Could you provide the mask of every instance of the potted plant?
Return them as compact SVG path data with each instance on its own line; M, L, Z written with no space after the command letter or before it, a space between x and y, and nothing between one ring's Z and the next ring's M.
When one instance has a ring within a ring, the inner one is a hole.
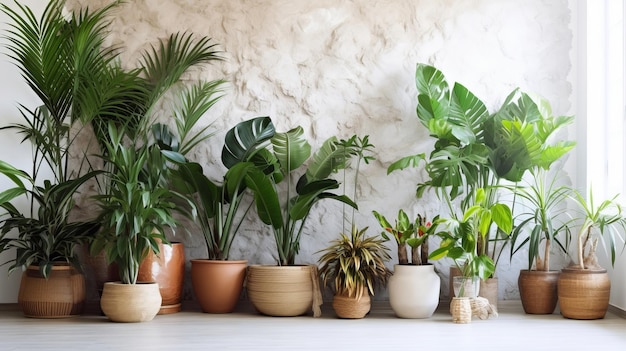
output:
M375 236L369 237L364 236L367 229L357 230L353 227L350 237L342 233L340 238L332 241L331 245L321 252L325 253L319 259L321 266L319 272L325 286L332 285L335 292L333 300L333 307L338 317L354 319L362 318L371 310L370 294L374 294L376 286L386 284L391 273L386 267L384 263L390 259L389 250L384 244L384 240Z
M263 150L275 133L274 127L269 117L259 117L239 123L226 133L222 156L223 162L228 168L221 183L214 182L204 175L200 165L193 162L180 163L174 173L174 186L194 203L197 214L196 218L205 241L208 255L207 259L191 259L191 273L193 289L203 311L209 313L225 313L232 312L236 306L243 288L247 260L231 260L230 249L237 233L251 207L252 203L247 204L246 196L250 196L244 177L250 170L258 167L253 161L260 151Z
M500 181L520 182L527 171L539 163L558 159L570 149L566 147L554 148L546 141L563 124L571 121L571 117L552 117L548 105L543 100L537 101L527 94L517 89L510 93L497 111L490 113L485 104L467 88L460 83L448 84L445 75L433 66L417 63L415 78L417 91L417 117L435 139L434 149L428 156L421 154L404 157L390 166L388 172L417 165L422 161L426 162L425 168L429 176L428 180L418 185L417 192L419 198L426 189L433 189L448 205L451 217L456 217L465 212L476 189L483 188L488 204L499 203ZM510 237L493 227L483 236L479 237L478 250L492 258L496 265ZM457 211L455 199L460 199L460 212ZM571 142L563 141L555 146L567 146ZM487 284L496 288L498 284Z
M107 173L109 186L106 193L96 195L101 210L98 218L103 227L93 242L94 250L104 250L109 262L115 262L119 268L120 282L105 282L101 300L102 311L113 321L124 322L139 322L152 320L162 306L158 283L154 282L137 282L140 264L150 251L158 254L158 241L167 242L164 232L165 228L174 228L177 223L172 214L177 205L175 201L183 198L170 190L163 182L162 174L165 170L167 162L160 150L147 144L144 140L126 145L123 132L118 131L115 126L110 125L109 132L111 142L107 145L107 161L112 170Z
M369 312L371 305L370 293L373 297L377 285L385 285L390 275L389 271L385 266L385 262L389 260L388 249L378 237L366 237L365 233L368 228L359 230L356 221L356 208L351 207L351 216L346 215L347 205L343 204L342 213L343 231L338 239L332 241L330 246L322 250L323 254L318 261L322 265L319 272L324 286L330 286L334 293L333 306L338 318L362 318ZM346 166L342 167L344 196L346 192L346 180L349 160L355 159L353 184L351 197L356 200L361 162L367 164L374 159L371 153L374 147L369 141L369 136L359 137L355 135L349 138L338 141L337 145L344 155L342 159L346 160ZM347 227L351 228L350 235L345 234Z
M389 233L393 237L398 245L398 264L394 265L394 271L389 283L389 302L396 315L401 318L428 318L434 313L439 303L440 283L439 277L434 270L434 266L428 263L428 238L435 234L438 223L438 216L433 219L433 224L420 215L414 220L410 220L404 210L400 209L393 227L385 217L376 211L372 212L384 230L381 234L385 240L390 240ZM407 243L411 249L411 262L409 262L407 255Z
M313 265L299 266L294 265L306 219L313 206L323 199L334 199L355 207L355 203L345 195L338 195L329 191L339 188L339 182L328 177L337 170L345 166L345 154L338 144L335 137L328 138L313 156L305 172L299 176L298 181L294 183L295 172L311 157L311 147L305 138L302 127L298 127L283 133L276 133L271 140L271 151L260 154L269 166L264 170L254 169L246 175L246 185L252 190L257 213L263 223L270 225L276 243L278 266L266 266L256 265L248 267L247 289L249 298L257 310L265 315L284 316L302 315L309 310L313 304L314 316L320 316L321 294L317 286L318 282L317 267ZM289 292L288 288L295 289Z
M610 293L610 281L606 269L602 268L598 262L596 254L596 249L599 242L609 251L611 265L615 262L617 243L624 242L624 232L626 228L626 218L616 196L598 203L594 201L593 193L591 188L586 198L577 191L572 197L582 212L579 218L582 221L577 239L574 264L561 270L557 285L558 296L561 313L565 318L580 319L600 319L604 317L608 308Z
M569 221L567 217L567 201L572 191L570 187L558 184L558 170L553 175L548 171L539 169L531 171L532 181L528 186L516 186L511 189L522 201L516 201L524 210L517 216L520 220L513 231L511 237L511 256L523 248L528 249L528 269L521 270L518 280L521 301L525 312L531 314L550 314L554 312L558 300L557 289L557 282L559 275L559 270L551 269L551 251L554 246L565 253L570 236ZM562 233L565 237L559 238ZM541 251L543 243L543 255Z
M491 257L478 251L479 238L484 237L493 223L500 230L507 234L511 232L513 223L510 207L502 203L489 204L486 193L483 188L477 188L470 198L469 207L464 213L462 218L451 218L441 219L440 223L448 228L449 232L443 231L437 234L442 238L440 246L429 255L430 259L439 259L445 257L451 258L460 270L461 276L455 277L455 295L452 299L451 310L454 322L467 323L467 320L453 314L460 313L467 310L467 306L460 307L469 303L466 299L476 297L480 288L479 280L491 276L495 270L495 265Z
M2 172L13 180L17 186L3 193L24 194L30 202L29 210L22 212L5 198L2 206L9 214L2 222L2 249L12 248L16 249L16 258L12 260L10 270L25 268L18 301L26 315L37 317L61 317L80 314L85 295L84 277L79 271L74 249L94 235L100 225L95 220L71 221L70 216L79 188L99 172L83 170L85 155L78 153L77 170L73 170L69 162L72 146L91 118L85 111L92 111L85 98L94 92L89 83L91 70L108 62L110 52L97 50L103 39L102 35L111 5L94 12L83 10L68 17L63 14L63 1L53 0L47 6L39 20L29 7L17 3L16 11L2 4L0 10L8 16L11 36L7 49L29 86L43 104L35 109L19 106L25 123L1 127L22 135L32 143L33 151L32 169L29 174L21 171L18 176L13 169L2 168ZM7 236L12 229L17 230L17 238ZM42 179L48 168L51 174L48 179ZM25 179L25 183L16 181L16 176ZM59 283L58 275L64 280Z

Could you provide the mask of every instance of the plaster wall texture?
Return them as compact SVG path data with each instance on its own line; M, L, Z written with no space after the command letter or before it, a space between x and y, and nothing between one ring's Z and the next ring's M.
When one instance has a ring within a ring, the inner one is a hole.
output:
M216 136L190 156L201 163L212 178L219 180L225 171L219 159L225 131L240 121L257 116L270 115L280 132L301 125L315 150L326 138L335 135L343 139L354 134L368 135L375 146L376 161L362 168L357 198L360 207L356 223L373 235L381 231L370 211L377 210L393 218L401 207L410 215L425 214L430 218L447 210L433 194L417 200L414 193L416 184L426 178L422 168L385 175L387 166L402 156L431 150L433 142L415 116L416 94L414 83L415 63L420 62L432 64L441 69L451 81L460 81L484 101L490 110L495 110L515 87L540 94L552 103L555 114L569 114L571 109L572 88L567 76L571 69L570 51L572 47L571 12L567 1L525 0L386 0L373 2L368 0L240 0L218 1L184 0L133 0L116 10L110 41L125 48L123 63L132 67L146 45L177 31L189 31L210 36L221 47L225 61L198 70L187 76L188 80L225 78L229 81L225 96L210 111L203 123L212 123ZM326 200L316 207L308 220L297 261L301 263L316 263L320 251L342 231L341 206ZM248 259L250 264L271 264L276 263L272 233L255 216L251 216L235 241L231 259ZM506 252L498 264L500 299L518 299L517 280L519 269L526 268L524 255L517 255L510 261ZM185 241L187 258L203 258L206 254L202 237L188 224L191 235L178 231L176 239ZM95 8L109 2L101 0L69 0L67 6L88 5ZM445 278L451 261L434 261L440 275ZM387 294L381 290L374 298L385 299ZM389 242L395 262L396 244ZM186 298L191 299L191 288L187 283ZM165 106L161 120L168 120ZM446 278L441 293L447 293Z

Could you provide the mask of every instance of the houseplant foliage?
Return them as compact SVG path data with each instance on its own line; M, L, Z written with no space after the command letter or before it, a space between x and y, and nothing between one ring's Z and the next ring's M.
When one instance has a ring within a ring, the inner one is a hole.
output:
M550 138L561 126L570 122L572 117L553 117L548 102L533 97L517 89L510 93L498 111L490 113L483 102L464 86L459 83L449 85L443 73L434 67L418 63L415 77L418 96L417 116L421 123L436 140L434 149L428 156L421 154L404 157L390 166L388 172L417 165L422 161L426 162L425 168L430 179L418 185L417 191L418 197L428 188L432 188L447 202L452 217L459 217L452 200L461 198L461 214L465 212L476 189L483 188L488 205L498 202L499 183L503 180L519 182L528 170L534 167L546 168L573 147L573 143L566 141L550 143ZM509 236L500 231L494 230L486 237L491 246L486 243L478 245L479 252L490 256L496 263Z
M69 160L71 147L77 135L93 116L86 102L88 96L98 91L90 88L90 73L109 62L109 51L96 50L101 45L106 27L106 19L112 4L94 12L82 10L67 17L63 14L63 1L52 0L46 7L40 18L35 17L31 9L16 2L17 9L13 10L6 5L0 7L10 20L7 39L9 54L20 70L25 81L43 103L34 110L20 104L20 112L25 122L2 127L24 136L23 141L29 140L33 146L33 163L26 184L16 182L17 188L12 190L26 194L30 202L30 212L23 213L10 203L2 204L10 217L3 222L3 237L12 229L18 229L18 239L4 239L3 247L12 246L17 248L17 256L9 270L37 263L43 276L47 277L54 262L65 261L77 265L77 261L74 255L74 246L85 241L97 231L97 221L69 222L68 218L74 203L73 197L83 183L98 173L96 172L79 173L70 170ZM51 172L50 180L42 180L42 175L48 168Z
M298 177L298 181L294 184L295 172L311 157L311 146L305 138L302 127L297 127L286 132L276 133L271 139L271 151L259 153L269 165L265 171L253 170L246 175L246 184L253 191L255 203L259 217L264 223L271 226L275 238L279 265L293 265L299 249L299 243L306 220L313 206L322 199L333 199L355 207L357 206L348 196L335 194L329 191L339 188L339 182L328 177L346 165L346 155L338 143L336 137L328 138L313 156L305 172ZM228 162L224 163L228 167Z
M372 211L375 217L384 230L381 234L385 240L390 240L388 233L394 238L398 246L398 264L403 265L411 264L416 265L427 264L429 252L428 245L428 238L435 233L437 227L439 215L433 219L434 225L426 220L424 216L418 214L415 220L410 220L404 209L400 209L394 225L392 226L385 216L376 211ZM411 249L411 262L409 262L407 251L407 244Z
M591 188L586 198L577 191L572 197L582 212L580 216L580 230L577 238L575 263L561 270L557 285L558 296L561 313L564 317L576 319L595 319L604 318L609 305L610 291L610 281L607 271L598 264L596 254L597 247L600 241L608 252L612 264L614 264L618 243L623 248L626 220L621 206L617 201L617 196L600 202L595 202Z
M434 313L439 303L439 298L441 281L434 269L434 266L428 263L429 252L428 243L428 238L436 233L439 220L438 216L434 218L434 223L426 222L425 217L418 215L414 220L410 220L404 210L400 209L394 226L379 212L373 211L374 215L384 230L381 234L385 240L390 240L389 234L393 236L398 246L398 264L394 265L394 272L388 283L389 301L394 313L401 318L428 318ZM411 262L409 262L407 255L407 243L411 248Z
M384 264L390 259L389 250L384 244L384 240L377 237L365 237L366 228L358 231L353 227L351 235L341 234L340 238L333 240L330 246L323 250L323 254L319 260L321 265L319 273L325 286L332 284L336 293L335 299L343 297L357 300L366 299L364 307L356 310L350 308L345 314L340 312L334 302L335 310L340 317L347 318L363 318L370 308L369 294L373 295L377 285L385 285L391 273Z

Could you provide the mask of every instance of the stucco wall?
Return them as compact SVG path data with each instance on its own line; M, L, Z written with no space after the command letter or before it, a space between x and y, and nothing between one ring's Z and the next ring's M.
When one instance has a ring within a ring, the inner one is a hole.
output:
M409 154L429 151L433 143L415 117L414 69L416 62L435 64L452 80L460 81L485 101L490 109L496 108L513 88L517 87L538 93L551 101L556 114L570 114L572 89L568 79L572 33L570 29L570 10L567 1L513 0L425 0L349 1L327 0L240 0L218 1L186 0L133 0L119 8L112 27L111 42L125 47L124 62L130 65L137 60L144 45L175 31L190 31L211 36L224 52L225 61L198 71L188 77L210 79L225 77L229 82L226 96L211 110L204 123L215 122L216 136L193 155L217 179L224 173L219 157L225 130L242 120L269 114L281 132L301 124L315 149L328 136L348 137L353 134L368 135L375 146L377 160L364 168L359 188L359 227L369 226L371 235L380 231L371 214L374 209L393 217L400 207L413 215L419 212L432 217L444 209L435 197L414 199L414 185L424 177L423 171L415 170L386 175L386 168L392 161ZM341 207L331 202L322 202L311 215L302 242L298 263L314 263L318 257L317 253L341 232ZM241 231L230 256L235 259L246 258L251 263L274 263L274 244L270 231L254 218ZM519 269L526 266L521 255L510 264L507 256L502 258L497 273L500 279L500 298L518 298L516 283ZM200 235L185 236L180 230L177 239L185 241L188 258L199 258L206 255ZM99 0L68 1L70 7L80 3L96 7L108 2ZM440 274L446 275L449 262L436 262ZM20 101L23 95L8 93L3 100ZM5 150L0 149L0 158L5 159ZM188 285L185 297L192 298ZM382 291L376 298L386 298Z

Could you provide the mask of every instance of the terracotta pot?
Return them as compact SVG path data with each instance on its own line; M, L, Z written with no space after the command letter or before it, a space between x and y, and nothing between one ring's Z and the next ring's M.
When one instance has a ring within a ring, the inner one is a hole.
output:
M574 319L600 319L604 317L608 309L610 294L610 280L606 269L592 270L585 270L565 268L561 272L558 279L557 286L558 297L561 313L564 317Z
M521 300L525 313L530 314L552 314L556 307L558 299L557 288L557 284L559 275L559 271L537 271L521 270L518 280L518 284Z
M23 272L18 295L18 303L23 312L26 317L43 318L64 318L81 314L85 298L85 282L83 274L79 273L75 268L66 263L54 264L47 280L40 274L38 266L30 266Z
M151 251L140 265L137 281L144 282L157 282L162 299L162 306L158 314L167 314L179 312L181 308L185 268L185 262L184 245L179 242L174 242L169 245L165 245L159 242L159 254L155 254Z
M247 291L249 299L258 312L271 316L298 316L306 313L313 307L315 317L320 314L318 309L321 304L321 294L319 290L317 270L315 266L261 266L256 265L248 267L247 282Z
M396 264L394 267L394 272L388 282L389 296L389 302L396 316L403 318L428 318L432 316L438 306L441 282L439 276L435 273L433 265L400 265Z
M336 314L339 318L350 319L360 319L366 316L369 312L371 308L371 299L368 292L366 290L360 298L352 297L340 294L336 294L333 299L333 308Z
M123 284L119 282L105 282L101 302L101 308L105 315L113 322L139 322L150 321L156 316L160 309L162 300L159 291L159 287L157 283L149 283Z
M229 313L233 311L238 303L243 288L243 284L245 277L247 262L246 260L233 261L207 260L193 259L191 262L191 276L194 293L204 313Z
M498 288L498 278L489 278L485 280L480 280L479 296L486 298L493 307L497 310L498 304L498 299L499 295Z
M452 316L454 323L466 324L471 322L472 314L471 302L469 297L453 297L450 306L450 312Z

